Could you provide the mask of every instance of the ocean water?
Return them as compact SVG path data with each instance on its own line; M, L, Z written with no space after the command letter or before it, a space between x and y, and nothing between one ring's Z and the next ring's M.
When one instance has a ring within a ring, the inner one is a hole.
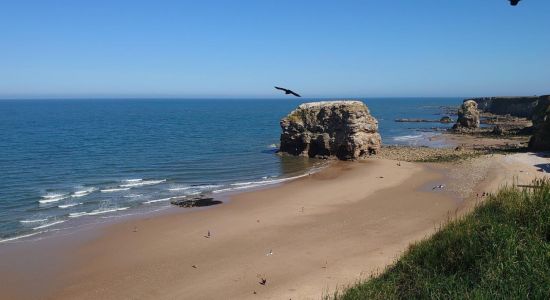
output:
M80 222L88 222L166 207L172 197L203 193L221 193L277 183L306 173L323 165L321 160L274 155L280 135L279 120L298 105L308 99L291 99L207 100L176 99L164 100L146 99L86 100L0 100L0 242L11 242L19 239L68 228ZM438 134L436 130L451 126L435 123L395 123L396 118L415 118L438 119L442 116L442 106L459 105L461 98L390 98L384 99L363 99L378 121L384 144L430 144L429 137Z

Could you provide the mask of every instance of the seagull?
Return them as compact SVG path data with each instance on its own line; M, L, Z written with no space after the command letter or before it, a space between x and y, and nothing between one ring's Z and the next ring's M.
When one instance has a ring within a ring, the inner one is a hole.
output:
M300 95L296 93L291 90L284 88L275 86L275 89L281 90L285 92L286 95L290 95L289 94L293 95L297 97L301 97Z
M511 5L514 6L515 6L522 0L509 0Z
M273 254L273 253L271 249L270 249L269 253L266 254L266 256L274 255Z
M445 187L445 185L439 185L435 186L431 189L433 190L437 189L441 189Z

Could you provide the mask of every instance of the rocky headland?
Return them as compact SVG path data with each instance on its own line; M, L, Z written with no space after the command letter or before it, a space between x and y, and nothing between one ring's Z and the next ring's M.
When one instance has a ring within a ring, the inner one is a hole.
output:
M321 158L336 157L342 160L351 160L377 153L381 146L381 138L378 132L378 122L370 113L368 107L361 101L346 100L348 101L325 101L302 104L279 122L283 132L280 137L280 152L295 155Z
M465 100L463 104L458 111L458 118L457 122L451 131L453 133L465 134L479 136L484 136L508 138L513 137L523 137L529 140L529 149L534 150L550 150L550 126L549 122L550 100L550 96L544 96L510 97L494 97L474 98ZM479 123L485 125L480 127Z
M539 102L550 98L547 94L546 96L530 96L508 97L486 97L474 98L468 99L476 102L480 111L497 115L509 115L517 117L529 118L534 114Z

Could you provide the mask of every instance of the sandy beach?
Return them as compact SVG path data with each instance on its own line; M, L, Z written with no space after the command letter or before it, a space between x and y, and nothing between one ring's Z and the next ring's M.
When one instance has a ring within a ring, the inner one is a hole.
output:
M101 227L85 238L68 236L69 243L38 241L27 254L32 257L26 262L21 259L21 252L7 251L2 254L0 278L10 283L1 298L96 299L318 299L381 270L396 259L413 242L427 237L450 218L476 204L478 193L493 191L502 184L528 182L541 173L535 165L548 159L533 154L522 153L511 155L492 155L453 164L424 164L382 159L372 159L356 162L335 162L320 172L275 187L233 195L222 205L205 209L187 210L175 207L165 214L130 220L117 224ZM445 184L445 189L432 189L438 184Z

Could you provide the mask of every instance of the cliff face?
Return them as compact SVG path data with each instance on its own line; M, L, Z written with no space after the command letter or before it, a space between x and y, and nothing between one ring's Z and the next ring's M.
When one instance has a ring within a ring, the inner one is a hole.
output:
M540 99L537 105L534 110L532 117L534 129L534 133L529 142L529 148L532 150L550 150L550 96L545 96Z
M295 155L325 158L331 156L335 156L343 160L348 160L377 153L381 146L381 138L378 132L378 122L370 113L366 105L359 101L327 101L302 104L287 116L281 120L280 124L282 129L280 151Z
M527 96L525 97L492 97L476 98L470 99L477 103L480 111L486 112L498 115L509 115L518 117L531 118L538 103L544 96L539 97L537 96Z

